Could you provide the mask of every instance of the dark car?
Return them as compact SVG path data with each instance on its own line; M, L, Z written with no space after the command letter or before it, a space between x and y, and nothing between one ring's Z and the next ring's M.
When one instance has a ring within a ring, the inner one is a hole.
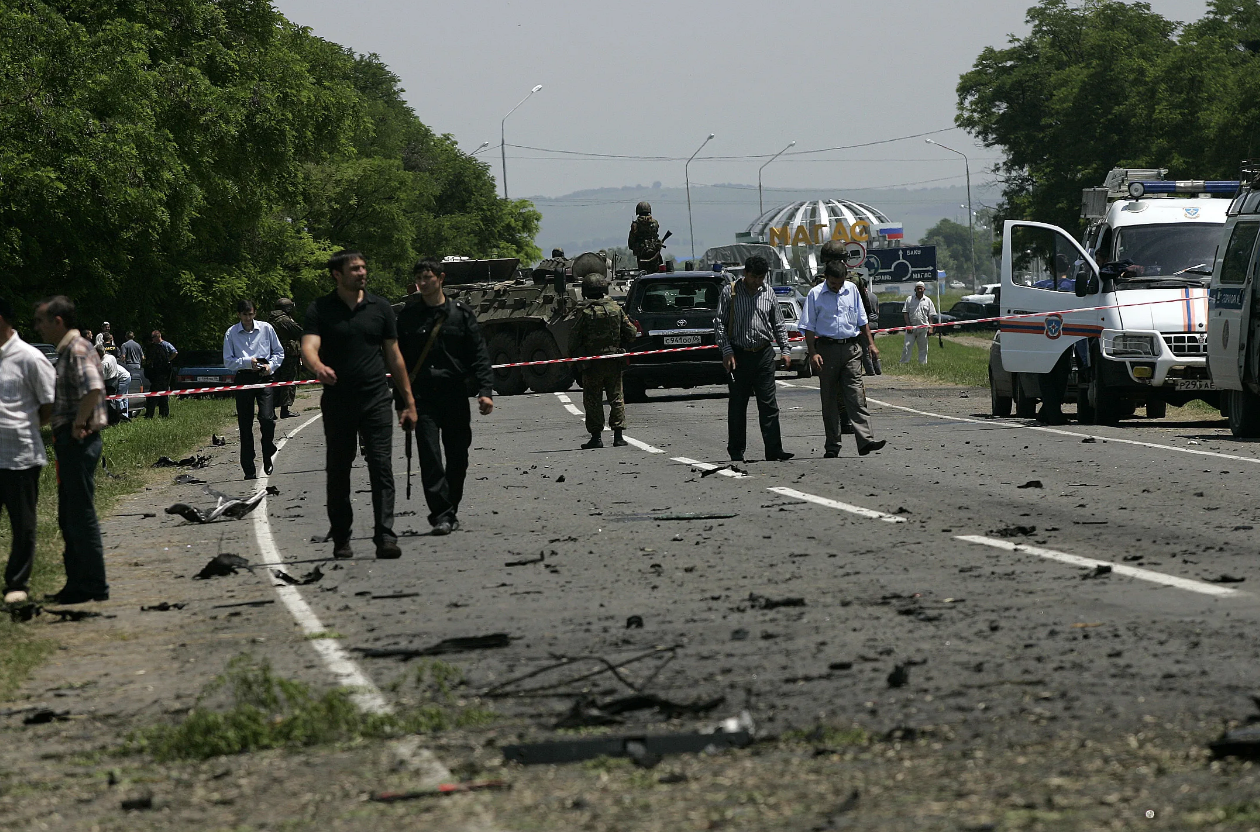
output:
M714 320L722 290L728 280L724 275L708 271L681 271L670 273L648 274L634 280L623 307L639 332L639 338L626 350L633 352L681 347L712 346L716 344ZM643 400L649 388L690 388L703 385L727 383L727 376L719 351L715 346L710 349L634 357L623 375L626 400Z
M954 317L964 330L997 329L997 321L986 320L980 323L971 323L980 319L988 319L1000 317L998 305L994 303L982 303L971 301L959 301L948 310L948 314Z
M227 368L223 365L222 352L214 350L191 350L186 352L182 351L175 358L176 369L171 389L188 389L227 386L233 383L235 371Z
M55 346L51 344L37 342L29 344L44 354L52 364L56 365L58 361L59 355Z

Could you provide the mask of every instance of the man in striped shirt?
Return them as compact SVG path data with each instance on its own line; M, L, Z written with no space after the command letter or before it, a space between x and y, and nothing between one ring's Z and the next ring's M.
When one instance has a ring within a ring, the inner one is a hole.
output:
M775 345L786 370L790 367L790 355L785 322L775 294L765 283L770 266L764 257L755 254L745 262L744 276L723 289L714 325L718 344L722 352L724 365L730 376L728 406L728 451L732 461L743 461L747 438L746 423L747 404L751 394L756 396L760 428L768 461L786 461L795 455L783 450L778 415L775 378Z

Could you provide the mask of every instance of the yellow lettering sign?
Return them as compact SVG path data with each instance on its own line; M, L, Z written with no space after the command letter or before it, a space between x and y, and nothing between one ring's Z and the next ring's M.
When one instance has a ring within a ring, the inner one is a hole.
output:
M832 231L831 240L837 240L845 242L851 242L847 228L841 223L837 222Z
M857 242L867 242L870 238L870 223L860 220L853 223L851 231L851 240Z
M811 243L816 244L821 244L823 240L818 231L827 227L826 225L816 223L811 226L810 231Z
M792 238L792 246L800 245L809 246L813 243L808 230L805 226L801 225L796 228Z
M789 227L785 226L781 228L775 228L773 227L769 229L769 245L774 246L786 246L791 245L789 231Z

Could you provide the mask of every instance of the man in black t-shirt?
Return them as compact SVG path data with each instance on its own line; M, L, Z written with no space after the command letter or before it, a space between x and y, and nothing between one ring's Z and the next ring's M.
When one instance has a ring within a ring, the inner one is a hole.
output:
M361 435L370 479L374 514L374 538L377 558L398 558L401 554L393 528L395 491L392 468L392 419L388 370L400 400L399 422L406 431L416 422L416 410L408 378L398 346L396 321L392 308L385 299L366 292L367 268L361 252L343 251L333 255L328 266L337 288L312 302L306 313L302 343L303 361L323 385L321 408L326 438L326 481L327 507L335 558L350 558L353 553L350 543L353 515L349 474L356 450L356 439Z

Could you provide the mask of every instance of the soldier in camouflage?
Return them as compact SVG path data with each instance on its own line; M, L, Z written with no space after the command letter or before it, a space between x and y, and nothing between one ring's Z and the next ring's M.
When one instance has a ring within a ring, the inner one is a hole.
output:
M628 238L628 246L637 258L640 270L649 273L656 273L663 264L662 250L664 246L659 236L659 224L651 215L651 205L647 202L639 202L636 211L637 215L631 226Z
M276 308L269 313L269 321L278 335L285 357L279 369L273 372L272 377L275 382L296 380L301 357L301 348L302 326L296 322L292 315L295 309L295 303L290 298L279 298L276 303ZM297 414L290 412L295 400L296 386L285 386L277 389L276 397L280 406L280 418L291 418Z
M580 311L570 332L568 350L570 356L607 355L623 352L622 345L634 340L638 333L623 309L614 300L605 297L609 281L602 275L592 274L582 278L582 295L589 301ZM604 359L582 363L581 379L586 427L592 438L580 446L584 449L603 448L602 433L604 428L603 399L606 393L610 406L608 423L614 433L613 446L620 447L628 444L624 438L625 412L622 378L624 359Z

